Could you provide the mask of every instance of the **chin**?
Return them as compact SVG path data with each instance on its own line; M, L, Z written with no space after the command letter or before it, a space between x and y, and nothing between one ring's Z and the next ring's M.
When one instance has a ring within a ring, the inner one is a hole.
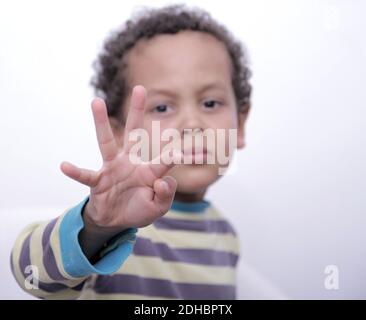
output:
M182 165L175 167L166 174L174 177L178 183L178 189L177 191L185 193L195 193L204 191L220 177L218 174L218 169L216 166L208 165Z

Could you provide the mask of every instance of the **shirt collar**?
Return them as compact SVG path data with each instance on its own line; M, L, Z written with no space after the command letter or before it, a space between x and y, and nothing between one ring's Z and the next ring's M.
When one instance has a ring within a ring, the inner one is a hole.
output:
M192 202L183 202L174 200L171 207L171 210L187 212L188 213L202 213L211 205L209 201L204 200Z

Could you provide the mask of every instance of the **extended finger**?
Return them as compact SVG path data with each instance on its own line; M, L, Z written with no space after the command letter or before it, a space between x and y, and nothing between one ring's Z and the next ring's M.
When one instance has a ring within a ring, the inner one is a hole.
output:
M103 160L106 161L112 160L118 153L118 149L109 121L108 117L107 110L104 100L100 98L95 98L92 102L92 108L95 126L96 132L99 148L101 152Z
M129 140L129 136L130 132L136 129L141 129L143 126L143 118L145 109L146 99L146 89L142 86L138 85L133 88L131 97L131 101L129 111L127 117L125 128L125 132L124 145L128 151L131 144Z
M61 163L60 168L63 173L70 178L90 187L94 187L97 184L99 175L98 176L98 172L92 171L94 170L83 169L76 166L68 162L63 162Z

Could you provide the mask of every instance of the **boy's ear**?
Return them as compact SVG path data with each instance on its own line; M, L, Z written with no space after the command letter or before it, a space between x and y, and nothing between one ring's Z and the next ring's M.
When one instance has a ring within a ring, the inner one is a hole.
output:
M245 127L249 112L250 108L250 104L246 104L248 105L244 105L240 106L238 113L238 121L237 140L237 148L239 149L243 149L245 146Z
M123 144L123 139L124 127L122 121L118 119L115 117L109 117L109 120L113 133L118 146L118 148L122 148Z

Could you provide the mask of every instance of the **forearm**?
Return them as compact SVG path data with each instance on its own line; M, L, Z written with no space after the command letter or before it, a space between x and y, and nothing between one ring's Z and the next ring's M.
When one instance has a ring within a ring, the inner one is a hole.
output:
M65 271L60 254L61 249L58 234L62 216L53 220L45 222L31 224L21 232L17 238L11 253L11 270L16 280L22 289L34 296L41 298L57 297L61 299L71 299L75 298L79 295L82 286L87 277L74 278Z
M80 293L86 279L93 274L107 275L117 271L132 251L136 236L137 228L129 228L111 239L111 233L99 235L98 239L99 243L104 243L109 240L108 245L100 251L97 261L93 263L86 257L80 245L79 236L85 226L82 217L82 212L88 197L76 206L68 210L61 216L51 221L31 224L18 236L11 254L11 266L14 276L21 287L32 295L42 298L76 298ZM85 232L85 241L92 245L93 233ZM29 286L29 280L33 281L36 286ZM89 250L95 250L91 245Z

